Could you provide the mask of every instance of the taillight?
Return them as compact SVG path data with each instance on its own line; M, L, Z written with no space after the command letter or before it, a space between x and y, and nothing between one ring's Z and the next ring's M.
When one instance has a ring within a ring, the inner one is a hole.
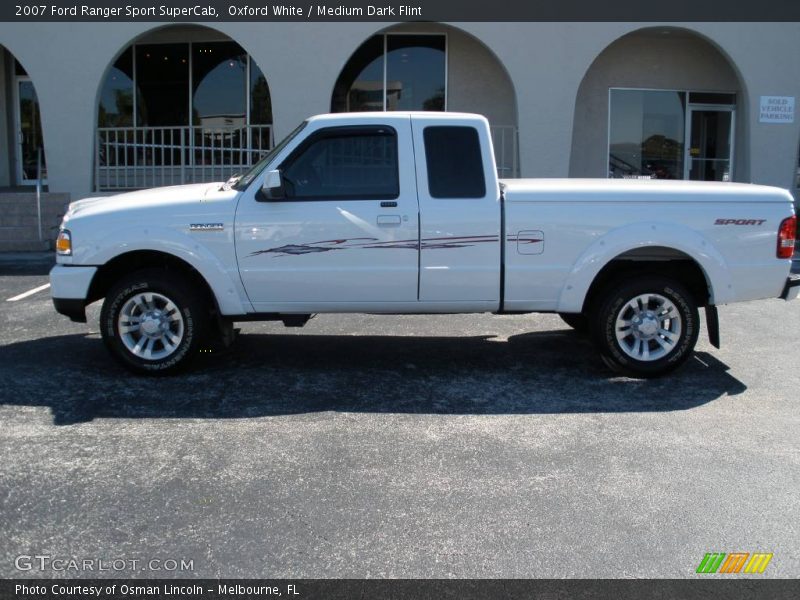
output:
M777 257L783 259L792 259L795 244L797 223L797 216L791 216L782 221L778 231L777 248Z

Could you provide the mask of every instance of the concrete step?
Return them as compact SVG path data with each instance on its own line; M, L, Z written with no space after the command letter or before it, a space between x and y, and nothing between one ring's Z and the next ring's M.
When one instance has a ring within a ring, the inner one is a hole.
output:
M0 240L5 241L19 241L38 240L38 228L35 226L23 226L19 227L0 227ZM46 238L49 232L45 229L43 229L43 234Z
M0 193L0 215L15 216L37 215L37 206L36 195L31 193ZM60 218L66 212L69 202L69 194L51 193L41 195L41 212L43 217L48 218Z
M0 195L0 205L7 202L26 201L35 201L36 198L36 194L31 192L2 192ZM70 194L66 193L42 193L41 197L43 201L48 200L55 202L69 202Z
M37 214L37 207L35 203L4 204L0 205L0 214L13 215L18 215ZM43 204L41 208L42 215L63 215L66 211L68 205L56 204Z
M0 252L38 252L52 250L52 244L48 241L39 242L38 240L32 241L6 241L0 240Z
M4 214L0 213L0 227L38 227L38 220L36 214ZM42 214L42 224L43 230L59 226L61 221L61 215L46 215Z

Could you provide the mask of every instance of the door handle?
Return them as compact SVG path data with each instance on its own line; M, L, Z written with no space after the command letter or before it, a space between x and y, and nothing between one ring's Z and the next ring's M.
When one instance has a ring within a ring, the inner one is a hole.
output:
M400 215L377 215L377 224L380 226L399 226L401 223L401 219Z

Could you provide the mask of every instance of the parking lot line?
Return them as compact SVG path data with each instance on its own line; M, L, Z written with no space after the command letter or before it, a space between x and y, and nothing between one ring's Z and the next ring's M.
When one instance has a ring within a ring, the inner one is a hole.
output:
M25 298L44 290L49 288L50 284L48 283L35 288L34 288L16 296L7 299L6 301L10 302L14 302Z

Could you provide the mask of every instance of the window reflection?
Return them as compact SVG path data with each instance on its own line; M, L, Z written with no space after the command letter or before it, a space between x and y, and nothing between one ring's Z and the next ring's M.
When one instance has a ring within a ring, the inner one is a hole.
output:
M445 107L445 36L419 35L388 35L387 40L386 71L387 88L386 93L386 110L412 110L443 111Z
M384 38L381 34L371 38L362 44L352 56L343 70L334 88L331 112L383 111L384 101L383 75L384 71L383 57L384 47Z
M385 34L373 36L358 48L342 71L334 88L331 112L379 111L384 110L414 110L445 111L446 75L446 37L442 35Z
M613 89L610 95L609 177L629 178L683 179L684 134L685 126L685 93L669 91L623 90Z
M238 44L227 42L193 44L192 51L193 90L192 123L204 127L229 126L242 127L246 121L246 85L247 56Z
M266 78L261 70L252 59L250 62L250 89L249 93L250 109L250 123L255 124L272 124L271 98Z
M100 127L117 127L133 125L133 54L132 49L128 48L113 65L104 83L100 96L98 123Z

